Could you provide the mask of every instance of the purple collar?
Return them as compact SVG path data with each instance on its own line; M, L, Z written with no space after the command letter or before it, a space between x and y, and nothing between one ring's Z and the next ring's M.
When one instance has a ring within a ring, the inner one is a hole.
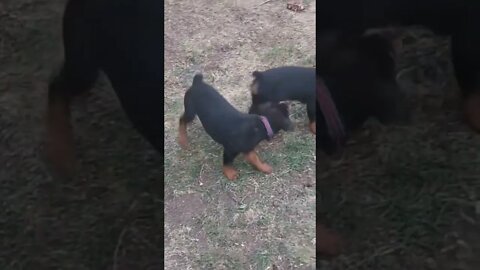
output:
M268 138L269 139L271 139L274 135L273 131L269 123L268 119L264 116L259 115L261 116L259 116L267 132Z

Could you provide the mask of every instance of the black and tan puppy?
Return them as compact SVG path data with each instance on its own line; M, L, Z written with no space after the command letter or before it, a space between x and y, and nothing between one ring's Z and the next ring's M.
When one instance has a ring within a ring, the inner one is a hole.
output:
M332 32L328 35L324 35L321 43L317 46L317 50L328 50L329 54L323 54L321 68L322 76L318 76L316 88L317 96L317 147L331 155L340 150L351 133L360 128L369 117L377 118L382 124L399 123L407 123L410 118L410 112L406 97L400 90L395 79L395 68L393 54L393 49L389 40L383 36L376 34L353 37L336 32Z
M315 120L316 116L315 111L315 84L316 80L315 73L315 68L300 67L292 66L287 66L270 69L262 72L258 71L254 71L252 74L254 79L250 87L252 98L252 104L249 111L253 111L260 104L271 101L276 102L291 100L299 101L306 104L308 117L310 124L309 126L312 133L316 134L316 129Z
M359 36L368 29L392 26L404 26L419 25L430 28L437 34L451 36L451 55L455 73L464 100L463 109L467 121L474 130L480 132L480 8L480 1L468 0L359 0L355 1L345 0L337 0L335 1L320 1L317 5L317 39L322 40L332 31L336 31L353 36ZM317 58L329 57L331 51L325 50L319 52L317 47ZM323 63L318 61L317 66L319 75L323 77ZM317 40L317 46L322 43Z
M235 180L238 174L232 165L235 157L241 153L245 155L246 160L259 170L267 174L272 172L272 168L267 164L262 162L255 151L255 147L263 140L270 140L277 133L281 130L290 130L292 125L289 117L288 108L285 104L269 102L261 105L256 108L255 114L248 114L240 112L236 109L222 96L211 86L204 82L202 74L198 74L194 77L192 86L187 91L184 98L185 110L179 121L179 143L184 149L187 145L187 124L192 121L197 115L207 133L211 136L213 140L222 145L224 149L223 156L223 172L229 180Z
M74 170L73 132L70 120L70 104L73 98L92 89L101 70L106 74L114 89L126 114L134 126L151 144L158 152L163 153L163 126L160 120L163 114L163 87L164 83L163 68L163 34L160 26L163 19L163 2L154 0L141 0L137 1L125 0L69 0L66 5L63 20L63 38L65 59L62 69L49 85L47 113L47 153L50 161L59 176L71 176Z

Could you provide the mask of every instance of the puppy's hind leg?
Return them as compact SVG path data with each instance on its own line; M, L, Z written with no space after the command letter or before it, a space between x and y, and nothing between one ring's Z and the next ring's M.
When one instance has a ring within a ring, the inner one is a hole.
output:
M185 110L179 121L179 142L180 146L184 149L188 147L187 126L187 124L193 121L196 115L191 99L189 95L189 91L185 95L184 102Z
M71 70L65 64L61 71L52 81L49 85L47 112L47 127L46 150L47 157L57 176L68 177L73 174L74 166L73 133L72 127L70 121L70 107L71 99L75 96L91 89L97 77L97 71L93 69L91 73L80 73L86 75L81 80L78 76L79 72L74 76Z
M64 177L72 176L74 164L73 141L73 134L70 119L70 103L72 98L91 89L95 82L98 76L97 50L95 44L95 27L91 26L91 21L84 18L88 13L82 11L88 7L89 1L69 1L66 7L63 19L63 40L65 56L65 62L59 74L50 82L49 86L47 112L47 139L46 146L47 156L55 172Z
M451 45L452 57L456 78L460 88L463 99L463 109L466 121L475 132L480 133L480 62L480 52L478 52L478 46L480 46L480 37L477 35L457 34L459 35L452 37ZM470 29L470 31L464 30L464 33L475 33L474 29Z

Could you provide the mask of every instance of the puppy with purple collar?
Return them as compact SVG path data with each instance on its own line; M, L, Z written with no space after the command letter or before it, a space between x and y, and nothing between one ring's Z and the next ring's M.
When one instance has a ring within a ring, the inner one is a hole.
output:
M292 123L290 119L287 105L282 103L269 102L257 107L252 114L243 113L234 108L218 91L208 84L204 82L202 74L198 74L194 77L192 85L185 94L184 101L185 110L179 121L179 142L182 147L186 149L188 143L187 134L187 124L194 120L195 116L198 116L205 130L213 140L222 145L224 149L223 154L223 173L230 180L234 180L238 177L238 173L233 166L233 162L236 156L240 154L244 154L246 160L260 171L268 174L272 172L272 168L261 160L255 151L255 147L263 140L269 140L281 130L287 131L292 129Z

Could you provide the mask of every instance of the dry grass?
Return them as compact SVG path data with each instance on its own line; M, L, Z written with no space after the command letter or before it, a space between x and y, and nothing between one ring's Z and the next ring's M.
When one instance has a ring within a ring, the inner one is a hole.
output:
M266 176L253 169L239 156L234 163L239 170L240 178L234 182L229 182L221 172L222 149L206 134L198 120L188 127L190 147L187 151L182 151L176 142L178 119L183 111L183 96L195 73L202 72L207 82L211 84L235 106L242 111L246 111L250 101L248 89L252 72L280 65L293 64L312 66L315 62L315 39L314 24L307 24L304 20L314 21L314 5L304 14L295 15L285 9L284 1L275 1L256 8L261 1L220 1L215 3L204 1L167 1L165 21L165 189L165 257L166 269L270 269L274 265L284 269L314 269L315 261L315 179L315 137L308 133L305 107L297 103L292 106L292 117L297 125L294 132L280 134L273 142L260 144L259 155L274 168L274 174Z

